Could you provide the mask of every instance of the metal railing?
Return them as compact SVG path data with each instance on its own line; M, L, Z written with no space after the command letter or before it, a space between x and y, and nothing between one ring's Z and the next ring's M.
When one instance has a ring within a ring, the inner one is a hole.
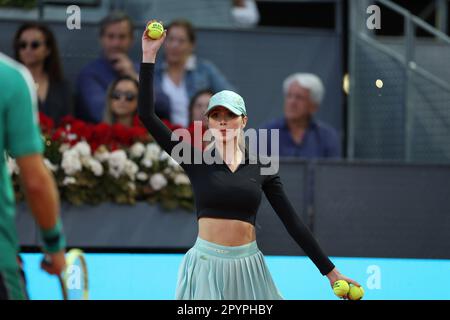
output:
M375 53L367 53L374 57L378 54L390 58L395 66L402 69L404 76L402 81L398 81L396 95L402 94L403 110L403 146L399 145L398 148L402 148L402 159L408 161L413 161L416 157L413 150L415 131L415 116L417 105L415 82L419 81L433 87L433 90L439 88L437 95L444 97L442 102L436 102L444 111L447 98L450 99L450 79L443 78L433 73L416 61L416 51L418 44L418 40L416 36L416 30L420 27L434 37L433 46L440 45L436 50L450 49L450 38L443 32L435 28L403 8L388 0L378 0L373 3L383 5L383 10L387 8L402 16L404 20L403 53L394 50L379 40L374 31L368 30L365 23L367 14L365 9L369 6L369 1L352 0L350 4L350 37L351 41L350 58L350 95L349 99L348 154L350 158L365 157L364 153L374 155L370 152L358 152L357 141L357 121L361 121L356 110L364 100L363 87L357 82L364 79L357 70L361 68L361 60L360 54L362 45L370 47ZM441 162L450 160L450 145L439 147L444 155L432 160ZM372 66L372 70L382 70L384 65ZM429 103L426 108L433 110L433 103ZM373 132L373 136L382 136L382 133ZM435 116L441 114L440 110L435 110ZM377 104L375 97L371 102ZM371 148L366 145L360 149ZM365 143L370 144L369 138ZM379 158L390 157L386 155ZM383 148L383 143L378 147ZM447 107L450 108L450 100ZM378 99L379 104L382 99ZM389 136L384 138L388 140ZM450 132L450 128L446 128Z

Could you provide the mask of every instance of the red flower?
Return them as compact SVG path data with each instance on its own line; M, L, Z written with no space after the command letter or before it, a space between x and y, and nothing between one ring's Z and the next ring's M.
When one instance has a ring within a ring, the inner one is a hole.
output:
M146 128L139 126L135 126L131 128L130 127L130 131L132 143L137 142L148 142L149 140L149 135Z
M64 128L58 128L53 134L51 138L51 140L56 141L60 141L62 143L66 142L66 132Z
M54 123L53 119L47 116L41 112L39 112L39 122L43 133L46 134L51 134L52 131L54 127Z
M102 144L107 146L111 143L112 139L112 133L111 126L105 123L101 123L94 126L93 127L91 133L90 138L88 142L93 150L95 150L98 146L102 145Z
M80 120L75 120L70 126L70 131L75 134L77 135L77 139L79 140L83 138L87 140L89 140L91 135L92 135L92 131L90 127L90 125Z
M109 148L112 152L117 150L121 148L120 147L118 143L116 141L112 141L110 144Z
M99 146L101 145L96 142L88 142L91 148L91 151L94 153L96 151L98 147L101 147Z
M113 140L113 141L125 146L130 146L132 141L132 138L130 130L130 129L121 124L117 123L112 126Z
M67 127L65 126L70 125L74 122L78 120L77 119L70 115L66 115L68 116L63 117L60 122L59 127Z

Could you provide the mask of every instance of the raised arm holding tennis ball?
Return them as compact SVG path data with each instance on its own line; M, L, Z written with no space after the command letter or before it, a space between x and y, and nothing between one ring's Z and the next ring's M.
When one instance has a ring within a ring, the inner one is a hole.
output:
M159 39L154 39L150 38L149 33L149 27L157 20L150 20L152 21L148 22L145 30L143 33L142 38L142 51L143 53L142 62L147 63L155 63L157 53L162 44L163 43L166 36L166 31L163 32Z

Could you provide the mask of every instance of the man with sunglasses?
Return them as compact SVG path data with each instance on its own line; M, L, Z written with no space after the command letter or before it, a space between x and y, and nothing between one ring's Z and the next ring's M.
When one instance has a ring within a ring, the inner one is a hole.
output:
M41 231L44 249L49 259L47 264L42 264L42 269L51 274L60 274L65 266L65 240L59 215L59 208L58 193L53 178L44 164L42 155L43 149L43 141L41 137L37 119L37 99L35 86L30 73L26 68L4 55L0 52L0 81L2 85L0 92L0 300L18 300L27 299L26 289L17 257L19 247L15 224L15 208L14 195L7 167L6 153L15 158L20 171L20 176L29 206Z
M107 91L110 84L119 77L127 76L138 80L139 63L132 61L128 55L133 43L133 24L129 16L119 10L111 13L103 19L100 25L100 43L102 48L102 52L101 56L84 67L80 73L77 82L77 104L75 112L77 117L86 121L96 123L101 122L103 117ZM170 110L170 102L168 97L160 91L156 93L155 100L158 110Z

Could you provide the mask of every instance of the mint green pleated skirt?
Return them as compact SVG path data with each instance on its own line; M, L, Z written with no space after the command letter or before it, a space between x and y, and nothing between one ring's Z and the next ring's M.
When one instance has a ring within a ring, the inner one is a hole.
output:
M209 242L198 237L194 246L185 254L179 269L176 293L176 300L279 300L283 298L275 285L264 259L263 255L257 246L256 241L240 246L224 246Z

